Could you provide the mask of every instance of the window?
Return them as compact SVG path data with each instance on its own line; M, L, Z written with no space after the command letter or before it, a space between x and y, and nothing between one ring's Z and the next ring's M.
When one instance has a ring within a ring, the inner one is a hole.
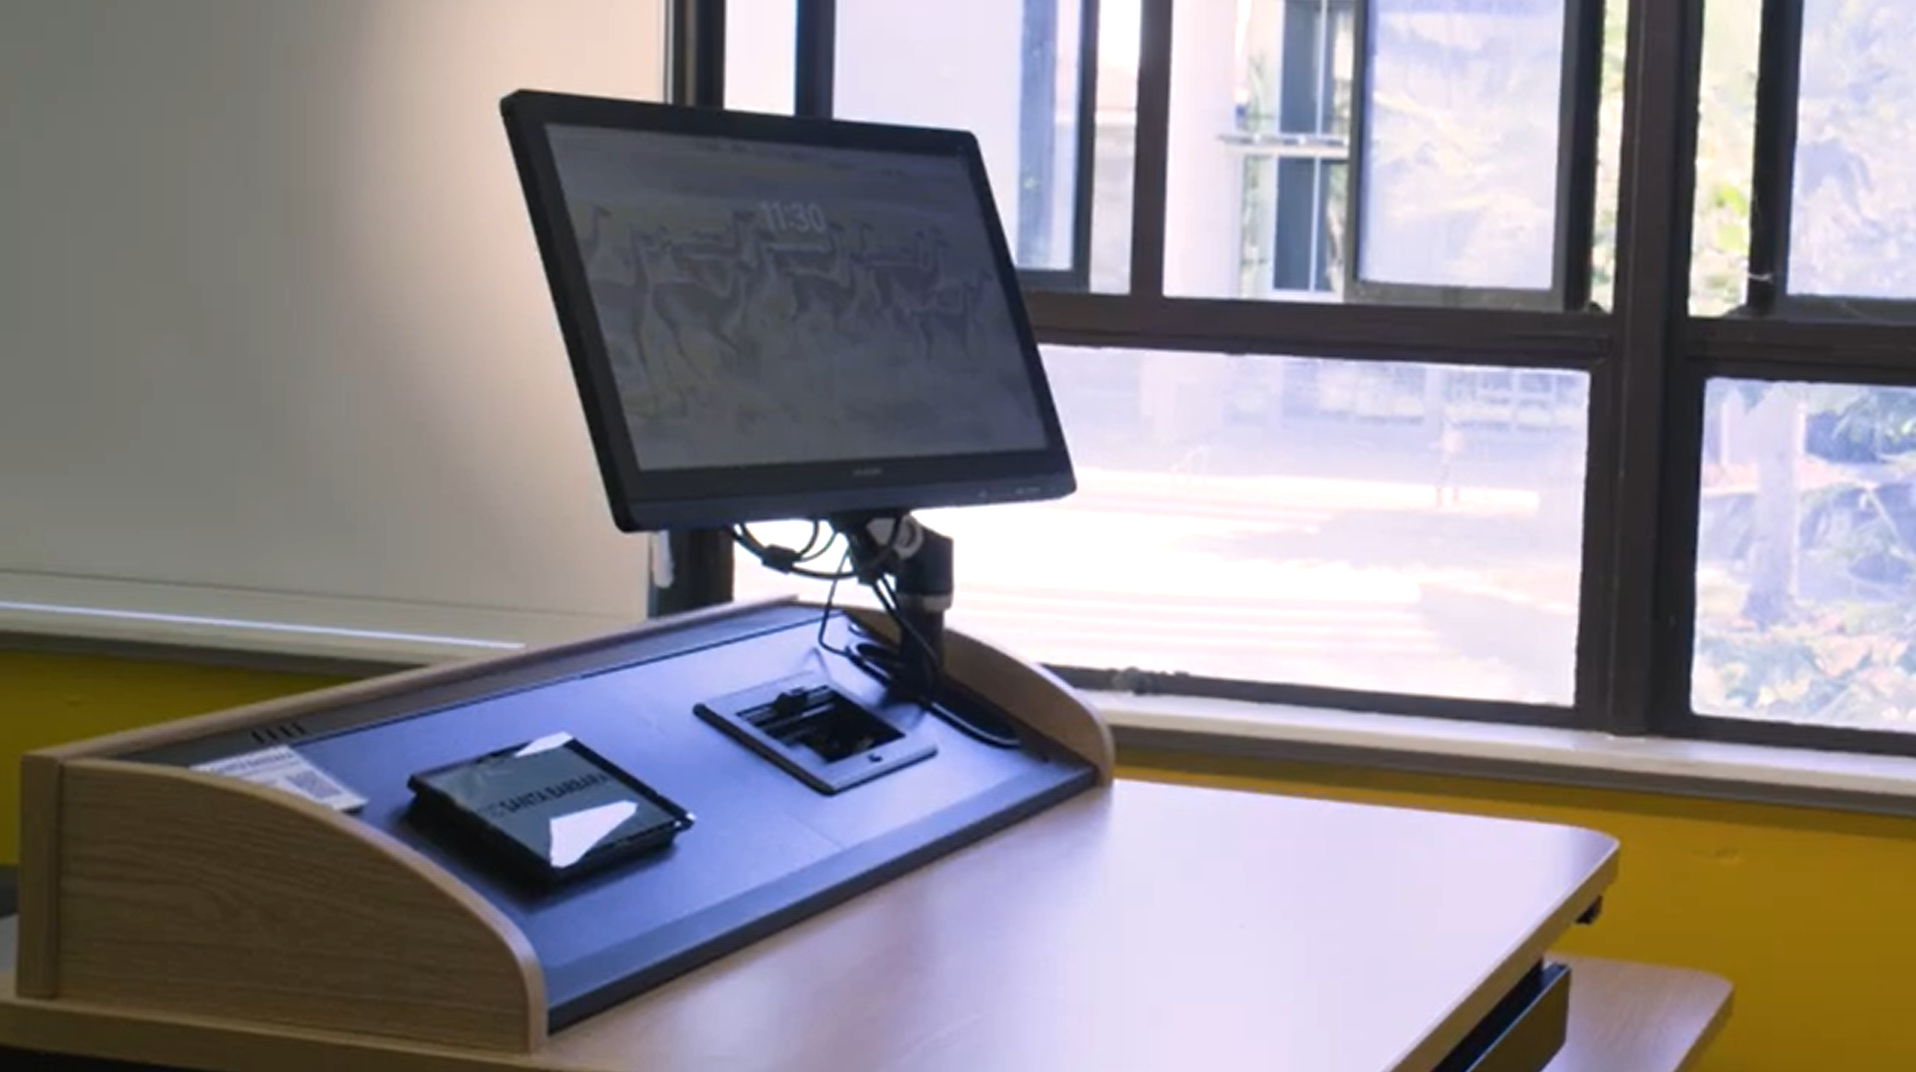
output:
M1820 0L1800 0L1801 44L1788 253L1790 292L1805 295L1895 300L1916 297L1916 162L1906 150L1916 136L1916 74L1908 63L1907 45L1916 29L1916 10L1907 5Z
M1699 113L1688 307L1694 315L1720 315L1743 305L1750 274L1750 232L1761 7L1761 0L1713 0L1707 11L1699 80Z
M900 4L892 0L841 0L836 4L833 114L841 118L965 128L977 133L1016 262L1032 285L1085 289L1090 221L1083 213L1093 134L1090 101L1095 95L1095 66L1084 64L1087 25L1095 31L1096 5L1077 0L976 0L963 4ZM979 78L978 56L994 57L990 78Z
M1232 125L1221 137L1226 147L1241 157L1242 209L1245 221L1235 294L1243 297L1302 297L1341 294L1347 245L1346 218L1356 3L1351 0L1288 0L1257 4L1244 11L1237 43L1237 76Z
M1902 267L1916 235L1916 184L1898 149L1916 129L1916 85L1894 56L1916 19L1896 5L1821 0L1390 0L988 0L967 29L864 45L898 5L805 0L794 21L836 26L833 49L796 49L796 84L834 87L840 114L993 126L1032 311L1081 473L1082 493L1061 503L945 514L937 522L960 538L957 625L1044 660L1081 685L1823 747L1916 753L1916 354L1904 338L1916 291ZM739 591L765 592L777 579L748 572Z
M796 74L796 7L792 0L728 0L724 36L724 104L732 110L788 115L794 113Z
M1693 704L1704 715L1905 731L1916 730L1916 389L1725 379L1708 384L1695 578L1697 611Z
M1823 746L1908 750L1890 737L1916 733L1916 501L1916 361L1893 327L1916 288L1901 266L1907 240L1916 236L1916 176L1892 147L1916 117L1916 88L1881 36L1916 27L1900 6L1813 0L1719 0L1707 14L1691 311L1724 317L1690 321L1688 352L1671 379L1675 404L1699 416L1694 477L1694 530L1667 534L1665 554L1689 574L1667 594L1687 622L1668 665L1687 669L1687 695L1666 697L1670 730L1706 736ZM1744 167L1712 150L1735 146L1751 153Z
M1045 361L1072 447L1081 490L1063 502L923 514L962 547L952 624L1075 674L1115 666L1134 679L1184 674L1224 681L1270 678L1308 687L1571 706L1574 690L1588 376L1574 371L1048 347ZM754 566L739 582L753 596L809 590Z
M1590 260L1587 193L1592 155L1578 128L1599 86L1577 76L1589 67L1577 53L1597 43L1580 41L1576 4L1560 0L1496 0L1433 4L1415 0L1371 0L1363 5L1357 54L1355 207L1350 281L1378 298L1422 292L1453 296L1502 294L1512 304L1540 294L1552 305L1581 305Z
M1368 302L1580 307L1590 298L1596 174L1614 159L1614 124L1601 152L1592 154L1601 100L1621 102L1620 52L1614 54L1619 78L1598 79L1606 31L1600 5L1558 0L1480 0L1436 5L1398 0L1182 0L1173 7L1166 289L1178 295L1309 301L1361 300ZM1229 188L1238 196L1221 200L1214 191Z

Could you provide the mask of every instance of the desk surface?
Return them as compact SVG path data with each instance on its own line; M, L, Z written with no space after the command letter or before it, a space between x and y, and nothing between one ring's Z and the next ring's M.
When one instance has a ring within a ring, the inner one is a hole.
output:
M1314 1072L1427 1072L1592 903L1613 876L1615 842L1589 830L1137 782L1082 796L554 1036L537 1057L433 1061L434 1068L556 1068L601 1070L832 1069L936 1070L1098 1068L1310 1069ZM422 1049L318 1047L316 1034L258 1035L222 1047L192 1025L144 1033L137 1053L108 1042L105 1055L183 1064L219 1051L241 1066L325 1067L349 1056L354 1068L417 1068ZM96 1046L126 1026L76 1010L11 1000L11 977L0 977L0 1040L27 1047L86 1037Z

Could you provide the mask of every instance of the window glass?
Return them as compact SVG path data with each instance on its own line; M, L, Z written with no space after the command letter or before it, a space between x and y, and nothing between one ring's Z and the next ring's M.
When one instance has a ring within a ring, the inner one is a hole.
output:
M1362 276L1377 283L1432 287L1547 290L1552 284L1558 225L1559 144L1566 0L1378 0L1370 5L1367 56L1372 84L1366 137L1369 166L1358 230L1364 245ZM1181 0L1175 7L1166 269L1168 294L1304 301L1341 301L1354 242L1349 201L1354 137L1360 25L1358 0ZM1603 52L1593 297L1607 303L1615 232L1616 158L1620 138L1625 4L1609 3ZM1372 300L1417 300L1399 288L1366 294Z
M1567 705L1574 689L1588 383L1582 373L1054 347L1046 355L1082 490L1057 503L929 512L923 516L957 540L958 587L950 624L1052 665L1173 671L1232 679ZM823 585L795 585L747 560L737 581L741 598L794 590L822 599Z
M1696 633L1692 699L1698 713L1715 716L1894 730L1916 730L1916 389L1715 379L1707 391L1696 580Z
M1080 63L1080 0L969 0L965 3L899 3L894 0L839 0L836 11L837 31L834 112L840 118L966 129L979 137L995 201L1020 268L1061 270L1072 268L1072 226L1078 193L1076 180Z
M1755 120L1762 0L1712 0L1706 5L1698 119L1696 178L1689 305L1693 315L1712 316L1727 313L1744 303L1748 277Z
M1916 154L1916 67L1909 60L1910 41L1916 40L1916 5L1852 0L1805 0L1787 289L1790 294L1888 299L1916 299Z
M794 107L796 32L796 0L727 0L725 30L725 101L727 109L790 115Z
M1142 12L1138 0L1100 0L1092 224L1091 289L1102 294L1129 292L1132 222L1136 166L1137 90Z
M1565 0L1502 0L1431 3L1427 0L1370 0L1366 49L1369 80L1358 239L1358 278L1370 283L1547 291L1552 284L1558 212L1560 114L1563 80Z
M1347 248L1346 186L1350 151L1356 0L1183 0L1174 6L1165 273L1166 293L1185 296L1336 300L1341 292Z

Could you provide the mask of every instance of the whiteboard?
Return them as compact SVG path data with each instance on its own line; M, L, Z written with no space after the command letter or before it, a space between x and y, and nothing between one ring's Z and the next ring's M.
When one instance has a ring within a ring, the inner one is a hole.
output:
M308 650L460 652L561 639L632 622L644 608L644 540L616 532L610 519L497 111L498 98L521 87L657 100L664 66L663 4L628 0L168 0L65 0L0 8L0 481L0 629L129 636Z

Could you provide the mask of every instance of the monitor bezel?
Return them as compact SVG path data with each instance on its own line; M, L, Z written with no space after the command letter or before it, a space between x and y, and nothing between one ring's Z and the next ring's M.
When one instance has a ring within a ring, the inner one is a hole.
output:
M1063 498L1076 489L1071 460L977 140L970 132L837 120L820 120L523 90L503 98L500 108L609 505L617 527L629 533L693 527L724 527L756 521L845 517L943 507ZM957 156L969 170L984 218L991 252L1044 427L1045 447L1035 450L833 462L701 468L645 468L629 430L548 135L551 127L590 127L925 155Z

